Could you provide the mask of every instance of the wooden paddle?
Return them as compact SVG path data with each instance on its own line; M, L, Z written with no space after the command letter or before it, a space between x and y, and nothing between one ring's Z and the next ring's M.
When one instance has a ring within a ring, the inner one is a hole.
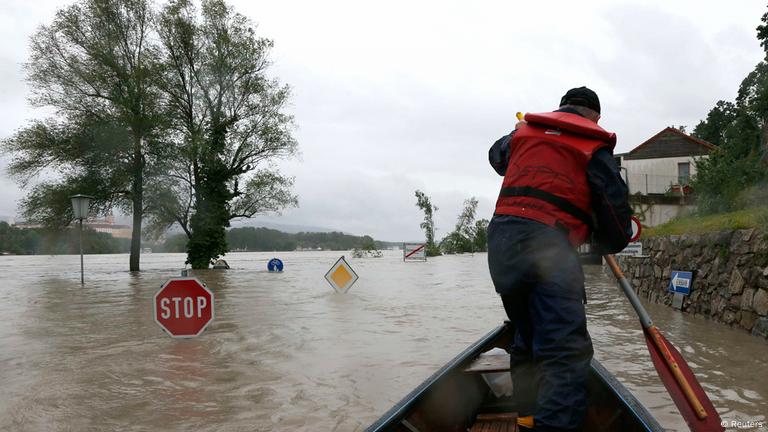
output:
M684 359L675 347L667 341L654 324L618 265L613 255L605 255L604 257L625 294L635 310L640 320L652 361L661 379L692 432L725 431L720 418L713 405Z

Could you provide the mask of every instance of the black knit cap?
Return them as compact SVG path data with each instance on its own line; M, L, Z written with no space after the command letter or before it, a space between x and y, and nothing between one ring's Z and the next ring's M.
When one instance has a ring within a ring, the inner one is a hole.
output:
M560 106L567 105L574 105L587 107L595 111L599 114L601 111L600 102L596 93L592 90L584 86L580 87L574 88L567 91L560 101Z

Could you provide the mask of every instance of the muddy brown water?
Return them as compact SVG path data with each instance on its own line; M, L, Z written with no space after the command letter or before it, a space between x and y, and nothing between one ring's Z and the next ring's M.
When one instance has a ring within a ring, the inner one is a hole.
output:
M239 253L228 256L231 271L204 271L197 274L216 294L216 321L199 337L192 340L172 340L152 320L152 296L167 278L178 275L185 257L180 254L143 254L141 274L128 274L126 255L86 256L86 286L79 284L79 256L2 256L0 265L0 430L18 431L185 430L208 431L330 430L355 431L364 428L443 364L506 318L489 279L485 254L445 256L422 263L402 263L399 253L388 251L383 258L348 259L361 278L346 295L335 294L322 277L341 253L333 252ZM697 374L725 421L765 421L768 405L768 343L719 324L675 312L663 306L651 305L647 308L664 334L679 348ZM588 315L597 358L629 388L670 431L686 429L651 364L637 319L610 276L597 267L587 267ZM267 273L266 262L275 255L287 265L284 273Z

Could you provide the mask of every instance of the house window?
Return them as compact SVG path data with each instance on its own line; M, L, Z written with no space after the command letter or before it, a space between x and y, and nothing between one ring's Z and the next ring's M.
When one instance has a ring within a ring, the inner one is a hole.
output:
M689 161L684 163L678 163L678 184L683 185L688 185L690 178L690 165Z

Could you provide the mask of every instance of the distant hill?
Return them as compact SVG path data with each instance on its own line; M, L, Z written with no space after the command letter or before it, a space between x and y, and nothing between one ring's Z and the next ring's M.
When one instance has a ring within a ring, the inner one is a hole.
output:
M248 227L252 227L256 228L263 227L272 229L287 233L312 232L329 232L340 231L331 228L305 225L287 224L276 223L267 221L263 221L252 219L235 220L231 224L232 228ZM131 216L116 212L114 215L116 224L131 225L132 221ZM166 232L170 235L183 233L183 230L175 224ZM4 221L8 222L12 217L0 216L0 221Z
M305 232L289 233L262 227L240 227L227 230L227 240L231 251L289 251L305 249L314 250L348 250L356 248L374 247L378 249L388 249L393 246L401 246L399 242L377 241L367 235L359 236L336 232ZM12 226L0 220L0 253L21 254L53 254L74 253L78 251L77 230L68 229L62 230L53 230L42 228L25 229ZM111 234L86 229L83 233L84 251L89 254L108 253L125 253L129 251L130 239L113 238ZM161 243L144 241L142 245L156 252L185 252L187 240L186 234L171 234Z
M65 229L61 230L41 228L21 228L9 225L6 221L0 221L0 255L10 254L17 255L28 255L43 254L47 255L68 254L75 254L79 253L80 231L75 229ZM130 239L114 238L110 233L97 232L87 227L82 231L82 240L83 250L88 254L98 254L125 253L130 250Z
M303 232L322 233L339 232L339 230L335 230L330 228L313 226L288 224L283 224L271 222L255 220L241 220L232 222L232 228L248 227L261 228L259 227L267 228L287 233L293 234Z
M227 240L230 250L235 251L289 251L305 249L321 250L348 250L372 245L379 249L387 249L393 246L399 246L400 242L392 242L378 241L367 235L358 236L337 232L305 232L289 233L265 227L240 227L227 230ZM186 236L182 234L177 234L168 237L165 243L159 246L159 251L168 252L184 252L186 245Z

